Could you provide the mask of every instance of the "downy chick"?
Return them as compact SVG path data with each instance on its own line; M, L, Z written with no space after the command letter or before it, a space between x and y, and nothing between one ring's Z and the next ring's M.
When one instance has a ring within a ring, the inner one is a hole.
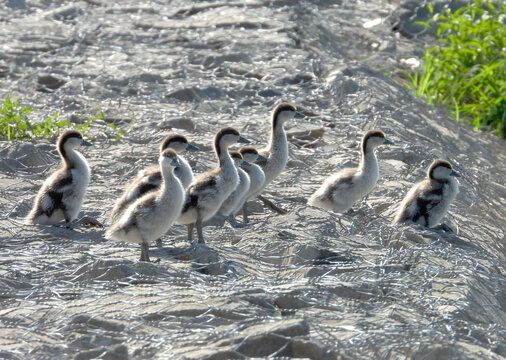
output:
M158 189L147 193L136 200L125 210L117 222L113 224L106 233L106 238L121 241L137 243L141 244L141 256L140 261L150 261L148 251L150 242L155 240L164 235L174 222L179 215L183 206L185 195L184 189L182 183L174 174L174 169L181 164L175 151L167 149L161 152L159 159L159 165L162 176L162 181Z
M62 160L63 166L49 177L44 183L37 196L33 207L26 220L28 223L52 225L64 221L69 229L73 221L77 218L84 200L86 189L90 180L90 170L86 160L77 150L80 146L90 146L91 144L83 139L82 135L78 131L72 130L67 130L61 134L57 142L57 148Z
M370 130L363 136L361 144L361 160L359 166L356 168L342 170L326 179L321 186L308 200L308 204L331 210L338 213L343 213L349 210L355 202L361 199L369 193L375 186L379 177L379 172L378 163L374 151L377 146L384 144L392 144L392 142L386 139L383 131L374 130Z
M428 227L434 227L439 224L448 211L451 204L459 192L459 187L457 181L453 178L461 176L453 170L451 165L448 161L442 160L435 160L430 166L427 173L427 178L413 186L402 202L395 218L392 224L405 223L413 223L422 225Z
M213 170L201 174L197 176L187 189L185 203L182 212L177 221L180 224L186 224L188 227L188 239L192 241L193 226L197 225L198 243L204 243L202 227L202 223L214 216L228 196L232 193L239 182L239 175L232 159L228 151L228 147L235 143L239 142L248 143L249 141L240 136L238 131L230 127L226 127L218 131L214 138L214 148L218 161L218 166Z

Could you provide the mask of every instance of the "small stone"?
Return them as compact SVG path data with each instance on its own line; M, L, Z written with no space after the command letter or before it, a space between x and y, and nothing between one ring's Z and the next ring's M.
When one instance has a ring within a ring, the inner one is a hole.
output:
M39 74L37 80L37 84L36 89L37 91L46 92L51 92L59 88L64 85L66 81L54 75L48 74Z

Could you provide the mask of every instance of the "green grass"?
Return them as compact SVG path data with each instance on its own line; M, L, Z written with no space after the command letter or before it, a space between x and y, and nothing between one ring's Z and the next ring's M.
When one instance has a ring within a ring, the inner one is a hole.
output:
M81 124L73 124L69 121L59 120L57 112L51 117L39 122L32 122L28 115L35 110L19 105L19 98L12 102L8 94L0 112L0 138L8 141L29 139L35 137L52 137L56 136L64 129L71 128L79 131L85 136L91 123L98 119L105 121L105 114L102 110L94 116L86 120ZM109 139L118 140L124 135L124 132L112 123L106 123L103 130L104 135ZM91 137L86 138L91 139Z
M436 14L426 23L420 23L426 27L437 26L437 40L434 46L424 52L423 61L424 65L420 72L409 74L410 86L420 98L427 100L429 104L439 103L451 107L458 121L466 120L477 129L492 130L499 136L506 137L506 6L498 3L476 0L452 13L449 9L443 14ZM432 5L428 6L432 14Z

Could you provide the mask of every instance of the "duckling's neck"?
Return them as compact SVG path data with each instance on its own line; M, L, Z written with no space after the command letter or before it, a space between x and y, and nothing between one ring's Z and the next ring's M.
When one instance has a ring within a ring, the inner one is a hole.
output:
M374 174L378 174L379 170L376 155L375 157L374 149L369 148L365 150L365 154L362 150L362 157L359 166L359 170L363 171L361 172L366 172Z
M172 193L173 191L177 191L180 187L180 191L184 191L182 185L180 181L174 174L174 168L166 166L161 166L161 171L163 179L160 188L160 192L162 196Z
M65 167L70 168L87 168L88 166L84 156L74 149L69 149L71 150L66 149L64 153L63 155L62 153L62 159Z
M279 123L274 127L272 128L270 140L268 148L269 153L270 152L284 150L288 153L288 145L286 132L284 128L284 125Z
M235 168L233 159L231 157L228 150L228 145L226 145L222 143L221 142L216 150L216 151L218 159L218 164L220 168L225 168L223 167L231 166Z

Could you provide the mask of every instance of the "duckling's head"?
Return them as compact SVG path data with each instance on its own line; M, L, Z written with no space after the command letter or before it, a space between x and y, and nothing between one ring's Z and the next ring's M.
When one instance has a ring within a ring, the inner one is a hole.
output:
M254 147L246 146L247 147L242 147L239 151L243 157L243 159L247 161L248 162L253 163L257 161L258 160L263 160L263 161L267 160L265 157L261 156L258 152Z
M303 118L305 117L302 113L298 112L295 106L289 103L279 103L274 109L272 115L272 125L275 130L278 126L283 126L286 122L295 118Z
M243 162L243 157L239 151L229 151L230 155L233 160L236 167L239 167Z
M172 149L178 153L184 152L186 149L191 150L199 150L199 148L194 145L190 144L185 136L174 134L165 137L160 146L160 152L168 148Z
M177 154L174 150L170 149L164 149L160 154L159 159L159 163L162 168L174 168L181 165Z
M242 137L236 129L230 127L226 127L219 130L215 136L215 148L218 152L222 146L228 147L235 143L239 142L244 143L249 143L249 141Z
M445 181L450 180L451 176L460 177L458 173L454 171L451 165L448 161L437 159L430 166L428 170L428 178L436 180Z
M69 150L70 151L80 147L81 146L91 146L91 143L84 140L82 135L79 131L73 130L65 130L60 136L57 143L58 150L64 158Z
M382 131L378 130L370 130L363 136L362 141L362 150L365 154L369 151L373 150L378 146L384 144L394 144L390 140L386 139L385 135Z

